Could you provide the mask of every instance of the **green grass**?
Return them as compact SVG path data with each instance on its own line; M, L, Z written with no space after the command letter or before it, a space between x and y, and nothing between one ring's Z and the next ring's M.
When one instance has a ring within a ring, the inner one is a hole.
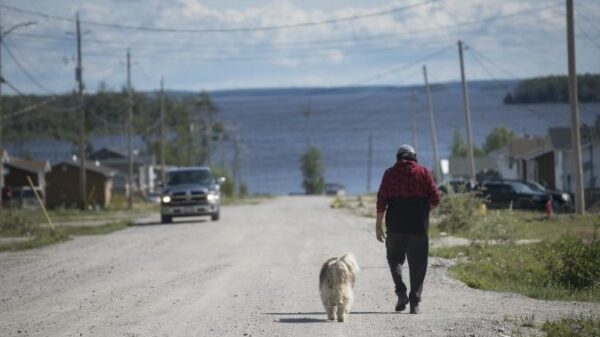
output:
M547 334L547 337L595 337L600 336L600 316L594 315L587 316L581 315L577 317L569 317L554 321L547 321L542 325L541 330Z
M547 263L555 254L550 243L546 242L541 242L536 244L522 245L511 244L490 246L480 245L473 245L461 247L441 248L432 250L430 255L448 258L466 257L450 269L450 275L473 288L488 290L520 293L530 297L551 300L572 300L600 302L600 284L584 289L570 289L555 282L552 273L548 268Z
M543 212L516 210L511 211L502 209L503 210L488 210L486 216L477 222L480 223L491 216L496 215L500 221L503 219L511 219L515 228L514 239L521 239L544 240L556 240L564 234L568 234L576 237L591 238L594 232L594 226L600 224L600 214L587 214L584 216L578 216L571 214L555 214L551 219L547 219ZM471 230L457 231L451 235L473 239L480 239L476 230L477 226ZM430 236L435 237L442 231L435 227L436 217L432 214L432 227L430 232Z
M594 226L600 223L600 214L587 214L584 216L579 216L572 214L556 214L550 219L545 219L545 213L528 211L513 211L517 225L517 232L516 234L519 239L528 239L555 240L564 234L569 234L578 237L591 238L594 232ZM505 209L499 212L507 212Z
M47 227L38 227L30 229L30 231L26 237L32 238L25 241L17 241L0 244L0 251L14 251L23 250L41 247L66 241L74 236L97 235L101 235L111 233L128 227L131 223L128 221L119 221L99 226L66 226L58 227L54 230Z

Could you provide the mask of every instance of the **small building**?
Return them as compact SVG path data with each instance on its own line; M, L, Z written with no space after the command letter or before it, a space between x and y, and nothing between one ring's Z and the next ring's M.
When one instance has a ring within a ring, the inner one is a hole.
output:
M47 175L46 202L48 207L52 208L61 207L76 207L81 204L80 195L80 164L76 161L64 161L53 166L51 170ZM116 171L110 168L98 165L92 162L86 162L86 186L88 203L91 205L96 205L104 208L110 205L112 195L113 181Z
M128 177L129 167L128 154L114 149L103 148L89 155L90 160L100 162L102 166L108 167L117 171L113 182L115 190L127 193L128 189ZM154 170L156 160L154 155L141 155L134 153L133 160L133 191L138 191L144 193L153 192L155 187L154 183L156 178Z
M46 185L46 173L50 171L50 165L48 161L42 162L23 159L9 156L4 160L5 186L14 188L19 187L30 187L27 177L30 177L34 186L40 190L45 191Z

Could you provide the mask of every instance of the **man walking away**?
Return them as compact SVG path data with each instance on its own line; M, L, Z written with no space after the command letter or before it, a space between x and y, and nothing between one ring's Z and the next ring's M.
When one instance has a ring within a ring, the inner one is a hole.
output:
M428 244L429 212L440 202L440 194L428 169L418 164L416 153L413 147L409 145L402 145L397 152L395 165L387 169L383 176L377 196L376 237L381 243L385 241L387 252L387 258L398 298L395 311L403 311L410 301L410 314L419 314L419 306L423 284L427 268L428 256ZM408 262L411 291L407 297L407 288L402 279L402 266L407 258ZM385 213L386 231L385 235L381 224Z

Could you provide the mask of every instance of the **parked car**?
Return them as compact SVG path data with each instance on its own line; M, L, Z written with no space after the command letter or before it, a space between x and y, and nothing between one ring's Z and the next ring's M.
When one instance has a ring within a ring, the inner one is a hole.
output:
M158 204L161 202L161 193L159 192L148 192L144 197L144 199L146 202Z
M542 185L534 181L525 180L527 181L521 181L532 189L532 190L548 194L552 197L552 203L554 211L568 211L572 209L573 205L572 201L573 199L569 193L564 192L556 190L548 190Z
M327 195L340 196L344 196L346 193L345 186L341 184L337 183L326 183L325 186L325 194Z
M37 192L43 203L44 197L41 189L36 189L35 192L32 188L27 186L17 187L12 189L12 196L9 202L12 207L21 208L27 208L32 209L41 207L34 193Z
M188 167L171 170L167 174L167 183L163 191L161 198L161 221L164 223L170 223L174 217L204 216L209 215L212 221L217 221L220 217L220 191L219 184L224 182L224 178L215 179L209 167Z
M527 185L518 181L504 181L488 181L481 184L482 190L482 194L487 200L489 207L496 208L512 207L516 209L534 209L543 210L547 201L550 197L550 194L533 190Z

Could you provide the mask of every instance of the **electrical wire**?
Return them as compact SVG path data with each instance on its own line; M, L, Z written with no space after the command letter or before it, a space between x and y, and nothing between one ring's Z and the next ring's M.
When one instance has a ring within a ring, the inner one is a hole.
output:
M2 44L8 53L8 54L15 63L28 78L38 87L44 91L51 94L55 94L55 93L43 85L36 79L32 76L30 72L23 66L3 39Z
M576 21L576 26L584 35L599 51L600 49L600 43L591 37L584 28L577 22Z
M85 20L79 20L83 24L101 27L125 30L134 30L147 32L168 33L225 33L246 32L269 31L285 29L307 27L332 24L344 22L349 22L371 17L393 14L441 1L442 0L428 0L422 2L369 13L319 21L315 21L292 24L265 26L244 27L230 28L211 28L193 29L171 28L165 28L142 26L136 26L112 23L107 23ZM0 5L0 7L13 11L45 18L69 22L74 23L75 19L19 8L7 5Z

